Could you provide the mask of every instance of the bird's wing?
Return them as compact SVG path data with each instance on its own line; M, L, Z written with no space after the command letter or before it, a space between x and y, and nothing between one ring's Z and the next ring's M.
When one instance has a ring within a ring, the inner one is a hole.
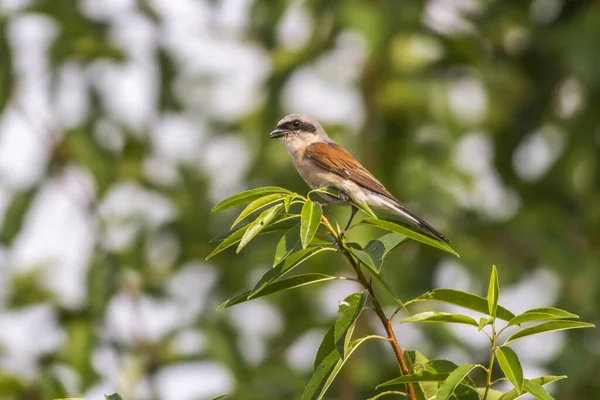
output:
M335 143L329 142L319 142L310 144L306 149L304 155L316 163L321 167L342 177L350 180L374 192L382 195L394 201L399 203L397 199L365 168L346 150L342 147Z
M318 142L307 146L304 155L312 160L321 167L344 178L351 180L359 185L383 196L389 199L394 203L398 213L402 214L413 221L427 232L444 241L449 242L447 238L421 218L416 215L409 210L398 200L365 168L346 150L337 144L332 142Z

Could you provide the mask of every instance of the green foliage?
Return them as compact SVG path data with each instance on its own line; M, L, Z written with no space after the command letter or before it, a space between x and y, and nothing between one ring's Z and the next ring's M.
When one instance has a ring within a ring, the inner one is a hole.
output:
M485 314L479 321L467 315L437 311L424 311L405 317L400 323L442 322L472 325L490 339L489 367L479 364L457 365L447 360L430 360L416 351L412 357L396 353L402 376L380 384L377 388L400 385L406 388L405 394L412 400L431 398L445 400L453 398L464 400L476 399L491 400L516 398L526 391L539 399L552 399L541 385L556 380L551 377L529 380L525 379L519 357L507 344L518 339L550 331L594 327L593 324L570 320L579 316L557 308L535 308L516 316L498 303L500 288L497 268L493 265L488 287L487 299L472 293L440 288L404 302L398 299L381 275L382 266L386 255L410 239L456 254L446 243L434 238L423 239L422 235L391 222L368 218L358 224L366 223L394 232L371 240L364 249L359 244L346 241L345 232L334 229L327 216L323 215L319 204L298 194L288 194L303 203L299 212L300 228L296 225L284 233L275 251L275 262L273 268L266 272L253 289L226 301L217 309L221 309L262 296L321 282L344 278L315 273L303 274L280 280L286 274L308 259L323 251L335 251L344 257L357 275L356 281L364 287L364 291L350 295L340 303L338 317L326 334L315 357L314 372L303 393L302 399L322 399L335 378L357 347L370 337L390 341L395 352L399 345L395 337L389 330L397 312L413 304L431 300L450 304ZM351 340L359 317L369 300L388 333L388 338L373 335ZM361 266L365 267L368 274L380 281L387 292L398 301L400 308L389 318L384 314L370 279L365 276ZM242 240L250 229L260 225L259 231L279 222L273 216L282 211L283 204L278 204L260 214L243 235ZM505 394L492 388L492 370L496 358L504 375L515 388ZM547 321L536 325L520 329L499 345L499 339L506 328L539 321ZM487 378L484 387L477 387L469 375L476 369L485 370ZM315 245L311 243L320 229L328 233L332 244ZM253 193L265 193L260 189L230 197L219 204L231 204L241 198L250 199ZM270 204L276 199L266 196L258 205ZM509 321L504 328L497 330L497 320ZM245 216L250 214L247 209L241 212ZM237 230L230 236L240 237ZM268 188L270 193L278 188ZM407 367L407 358L412 364Z

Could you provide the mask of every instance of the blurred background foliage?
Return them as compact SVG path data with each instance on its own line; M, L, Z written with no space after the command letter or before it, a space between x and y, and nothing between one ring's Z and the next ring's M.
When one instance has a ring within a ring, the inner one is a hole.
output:
M266 135L285 113L305 112L319 119L333 138L354 153L398 197L448 235L461 260L413 243L389 257L384 275L405 299L435 287L453 287L483 294L491 264L497 264L502 288L500 303L515 312L538 306L560 306L598 325L600 315L600 2L571 0L440 0L418 1L378 0L0 0L0 399L46 399L74 396L96 399L118 390L125 399L203 399L227 392L235 399L285 399L298 397L310 375L317 346L343 298L358 288L344 281L263 298L219 313L213 311L223 300L250 287L270 264L277 237L266 235L235 256L231 250L206 263L210 239L227 231L234 212L210 216L209 208L228 194L263 185L280 185L303 194L307 191L281 144ZM570 375L550 389L559 400L600 398L600 337L594 329L540 336L517 347L528 379L545 373ZM401 326L396 329L402 346L459 362L485 362L487 341L471 328ZM386 346L371 343L358 351L331 389L330 399L363 399L374 395L374 385L395 376L394 358ZM336 254L312 258L304 270L350 273ZM364 315L356 329L361 333L380 329L372 315ZM360 227L350 237L364 243L374 232ZM343 221L349 212L339 208L335 213Z

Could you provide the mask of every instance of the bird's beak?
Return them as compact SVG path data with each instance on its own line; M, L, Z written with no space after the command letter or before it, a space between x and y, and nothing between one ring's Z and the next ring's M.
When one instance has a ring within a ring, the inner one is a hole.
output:
M277 128L275 129L269 133L269 137L272 138L279 138L285 134L286 132L287 131Z

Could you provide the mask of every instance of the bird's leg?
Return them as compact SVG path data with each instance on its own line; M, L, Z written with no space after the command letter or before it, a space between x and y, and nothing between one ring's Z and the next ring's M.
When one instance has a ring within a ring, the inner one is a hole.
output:
M352 205L351 208L351 215L346 226L342 232L342 234L344 237L346 233L348 229L349 229L353 219L355 216L358 210L358 209L356 206Z
M321 204L322 207L330 206L331 205L343 205L348 203L349 197L344 192L340 192L339 194L339 198L330 200ZM331 197L333 196L329 196L327 197Z

